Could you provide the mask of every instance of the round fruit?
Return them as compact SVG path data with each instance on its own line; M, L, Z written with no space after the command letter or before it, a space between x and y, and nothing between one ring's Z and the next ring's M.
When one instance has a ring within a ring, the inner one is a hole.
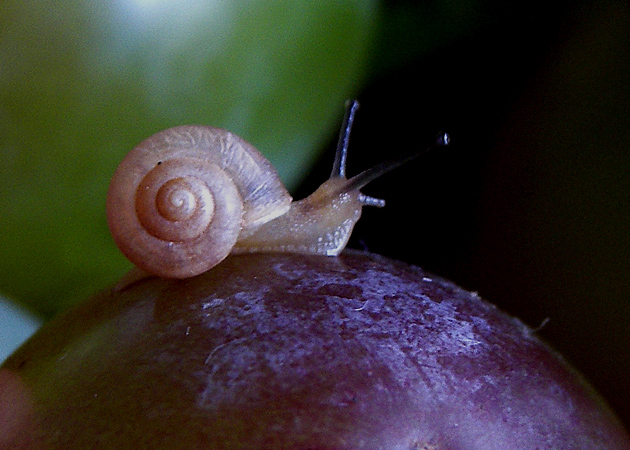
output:
M582 378L535 336L535 332L469 292L411 266L367 254L348 252L337 258L283 254L233 255L204 275L180 281L148 277L131 280L97 296L46 325L5 363L0 373L0 399L12 399L0 403L0 418L13 425L0 429L0 443L15 449L28 436L30 448L66 449L174 448L332 450L383 449L394 450L629 449L630 439L618 421Z

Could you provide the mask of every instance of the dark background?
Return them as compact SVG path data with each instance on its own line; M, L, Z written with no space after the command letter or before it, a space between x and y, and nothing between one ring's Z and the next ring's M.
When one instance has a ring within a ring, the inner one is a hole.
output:
M477 27L425 53L426 41L414 41L414 19L440 33L440 21L449 20L441 11L431 23L431 2L389 1L384 9L386 19L368 86L358 94L361 105L351 139L348 172L350 176L396 154L427 147L440 129L451 133L452 146L423 156L372 183L362 192L388 201L385 209L366 208L352 238L351 247L362 248L420 266L476 292L534 328L542 326L538 334L567 358L601 393L626 424L630 424L630 389L626 378L630 370L630 235L630 5L626 1L537 4L486 7ZM329 175L337 136L331 136L329 150L294 197L306 196ZM388 53L400 52L390 59L407 61L388 66Z

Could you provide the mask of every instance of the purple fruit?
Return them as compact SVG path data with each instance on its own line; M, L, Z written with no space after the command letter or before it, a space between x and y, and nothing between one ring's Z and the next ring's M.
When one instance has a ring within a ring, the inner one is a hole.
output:
M145 277L117 291L104 292L48 324L6 361L0 374L0 416L14 425L0 429L0 447L17 448L28 438L30 442L21 448L77 449L170 448L332 450L457 450L630 449L630 438L617 419L583 379L518 320L509 317L475 295L417 268L376 256L350 252L338 257L262 254L231 257L203 275L182 281Z

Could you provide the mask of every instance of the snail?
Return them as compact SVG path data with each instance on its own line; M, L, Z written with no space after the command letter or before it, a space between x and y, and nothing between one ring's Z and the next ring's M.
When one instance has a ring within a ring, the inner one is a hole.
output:
M299 201L293 201L272 165L249 143L228 131L208 126L179 126L161 131L146 139L128 153L114 173L107 196L107 220L114 240L124 255L140 269L151 274L169 278L187 278L209 270L232 253L263 252L287 252L333 256L339 254L346 245L364 205L383 207L385 201L364 195L359 191L363 186L384 173L414 157L417 153L375 166L347 180L345 172L348 141L358 102L350 101L347 107L331 176L311 196ZM448 145L448 135L444 132L438 136L437 145Z

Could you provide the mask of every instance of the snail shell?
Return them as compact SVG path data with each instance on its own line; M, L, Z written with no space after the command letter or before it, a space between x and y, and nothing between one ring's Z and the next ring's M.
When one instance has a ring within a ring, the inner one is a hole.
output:
M107 199L107 214L109 226L115 241L125 256L140 268L150 273L164 277L185 278L208 270L226 257L238 239L240 233L257 227L285 213L293 200L282 184L273 166L250 144L228 131L206 126L181 126L162 131L143 141L125 157L113 175Z

